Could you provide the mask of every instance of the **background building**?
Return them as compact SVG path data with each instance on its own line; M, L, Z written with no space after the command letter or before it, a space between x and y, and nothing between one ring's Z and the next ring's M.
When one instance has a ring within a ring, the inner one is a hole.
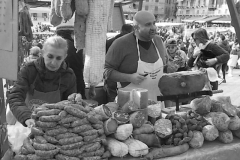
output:
M225 16L230 18L230 15L227 3L226 4L226 0L177 0L177 21L180 22L185 19L188 19L192 17L195 17L195 19L198 17L207 17L213 16L218 17Z
M143 3L142 10L148 11L153 13L156 17L158 22L159 21L175 21L176 17L176 9L177 11L176 3L177 5L176 0L144 0ZM123 6L123 11L126 19L132 20L133 16L138 10L139 3L137 2L131 4Z

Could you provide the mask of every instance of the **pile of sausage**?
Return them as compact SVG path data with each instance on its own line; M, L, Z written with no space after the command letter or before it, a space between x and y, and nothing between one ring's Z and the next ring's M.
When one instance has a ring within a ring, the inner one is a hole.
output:
M104 146L106 145L106 138L104 133L102 117L97 113L95 112L93 108L79 104L74 103L70 101L64 101L54 104L44 104L33 111L32 118L35 119L35 125L32 129L31 135L25 140L23 145L21 149L21 153L15 156L15 159L27 160L31 159L38 160L46 159L50 160L54 159L61 160L71 159L72 160L103 160L108 158L109 153L105 150Z

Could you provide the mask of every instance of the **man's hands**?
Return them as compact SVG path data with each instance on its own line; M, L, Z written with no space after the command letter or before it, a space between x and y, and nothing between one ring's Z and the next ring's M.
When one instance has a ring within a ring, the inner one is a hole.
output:
M30 128L33 126L35 126L35 121L32 119L27 119L25 122L26 126Z
M146 79L146 77L143 77L145 76L138 74L140 73L134 73L132 74L131 74L130 78L130 82L136 85L139 85L142 81Z
M205 62L207 66L212 66L217 63L217 59L216 58L213 58L209 59Z

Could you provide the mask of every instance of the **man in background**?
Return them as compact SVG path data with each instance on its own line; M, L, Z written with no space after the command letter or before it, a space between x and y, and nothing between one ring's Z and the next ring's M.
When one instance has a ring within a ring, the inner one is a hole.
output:
M69 24L63 24L56 27L56 33L59 37L60 36L66 40L68 44L67 58L65 60L69 66L71 68L72 68L76 76L77 86L77 93L79 93L81 94L83 99L86 99L85 92L85 83L83 77L84 61L83 50L81 50L77 52L76 48L74 46L74 26Z
M114 101L117 94L117 82L112 81L108 79L106 81L105 79L104 87L107 93L107 98L108 102L112 102ZM129 33L133 32L133 26L129 24L124 24L121 29L121 33L112 38L108 40L107 39L106 46L106 54L109 48L115 40Z
M121 30L120 34L119 34L112 38L108 40L107 39L106 46L106 54L109 48L112 44L114 41L115 40L119 38L119 37L123 37L122 36L127 34L133 31L133 26L129 24L124 24L121 29Z

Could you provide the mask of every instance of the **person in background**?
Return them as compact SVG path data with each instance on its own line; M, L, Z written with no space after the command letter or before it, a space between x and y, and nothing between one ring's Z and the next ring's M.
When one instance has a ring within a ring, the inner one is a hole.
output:
M106 54L109 48L115 40L123 36L124 35L125 35L132 32L133 30L133 26L129 24L126 24L122 25L122 26L120 34L119 34L112 38L108 40L107 39L106 46Z
M178 46L179 49L185 52L186 55L187 51L186 45L181 38L178 38L177 42Z
M168 65L169 66L171 66L171 70L168 66L168 69L167 73L168 72L169 73L181 71L186 71L187 69L186 64L188 59L186 53L184 51L180 50L175 39L168 39L166 43L168 58Z
M229 43L225 38L225 37L222 33L219 37L218 45L228 52L229 55L231 51L231 49ZM220 64L217 66L217 71L219 79L220 77L219 73L221 68L222 71L223 79L222 83L226 83L226 78L225 78L227 66L227 61L226 63Z
M148 89L148 98L154 101L157 101L157 96L161 95L158 85L159 80L163 74L164 67L167 63L167 58L166 49L160 36L156 35L155 16L151 13L146 11L138 11L134 16L134 32L121 37L114 41L114 42L110 47L108 51L106 56L105 65L104 78L116 82L120 82L121 87L127 90L131 90L137 88L141 88Z
M69 95L76 93L76 79L75 75L73 71L64 61L67 56L67 52L68 48L66 40L59 36L54 36L47 39L43 46L43 55L36 60L29 63L22 68L18 74L17 80L13 86L10 90L8 95L9 105L11 112L7 112L7 121L9 125L14 124L18 121L24 126L32 127L35 123L31 116L32 112L35 108L44 103L56 103L63 100L67 100Z
M204 68L213 67L215 70L217 64L226 63L229 59L229 55L227 51L226 51L215 43L210 40L209 38L206 30L202 28L200 28L198 29L192 33L192 37L194 40L199 50L195 52L194 53L190 58L188 61L188 66L191 67ZM218 81L214 81L216 82L210 82L213 90L217 90L218 88ZM208 58L208 56L211 57L213 58Z
M30 49L30 53L28 57L24 59L24 63L28 63L33 61L39 58L41 50L39 47L35 46Z
M114 101L116 96L117 96L117 82L111 81L110 79L106 79L104 82L104 88L107 94L107 98L108 102L112 102ZM129 24L124 24L121 29L121 33L112 38L108 40L107 39L106 46L106 52L107 52L109 48L115 40L127 34L132 32L133 30L133 26Z
M235 68L238 62L238 60L240 56L240 47L237 39L236 38L235 42L232 47L232 51L230 53L230 58L227 64L229 68L228 72L228 76L231 77L233 76L233 72L234 66Z
M192 38L189 40L190 42L188 49L187 55L188 59L193 55L195 47L196 47L196 43L194 42Z
M79 50L78 53L76 49L74 46L74 26L70 24L60 24L56 29L56 33L59 37L60 36L66 40L68 45L67 56L65 60L69 66L74 72L76 76L77 86L77 93L81 93L83 99L86 99L85 92L85 84L83 76L84 64L84 59L83 50Z

